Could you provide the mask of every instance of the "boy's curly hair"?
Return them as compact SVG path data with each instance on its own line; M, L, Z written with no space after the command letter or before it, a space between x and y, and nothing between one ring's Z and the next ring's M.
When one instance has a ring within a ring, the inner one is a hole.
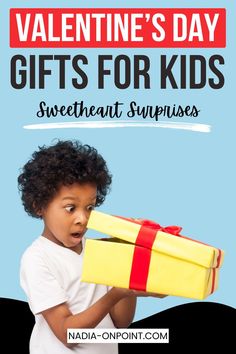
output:
M109 172L105 161L95 148L88 145L84 145L77 141L59 141L56 144L48 147L45 146L39 147L39 150L34 152L31 159L25 164L18 178L18 185L25 211L32 217L40 218L38 213L42 208L46 207L55 195L61 185L70 185L74 183L91 183L97 185L97 198L96 205L98 206L102 204L109 189L112 180L112 176Z

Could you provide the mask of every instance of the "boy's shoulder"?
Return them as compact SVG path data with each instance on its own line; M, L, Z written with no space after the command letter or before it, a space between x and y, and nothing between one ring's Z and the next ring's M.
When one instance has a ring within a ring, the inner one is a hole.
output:
M44 251L43 253L42 241L42 237L40 236L32 242L32 244L27 247L23 254L21 258L21 263L23 262L27 262L27 261L32 259L33 258L42 258Z

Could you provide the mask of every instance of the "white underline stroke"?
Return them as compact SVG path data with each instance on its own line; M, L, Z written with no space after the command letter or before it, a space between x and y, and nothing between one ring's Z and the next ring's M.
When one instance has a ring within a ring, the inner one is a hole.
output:
M70 122L48 123L35 124L27 125L23 126L24 129L34 130L53 129L77 128L81 129L82 128L91 129L97 128L95 129L108 128L125 128L129 127L136 128L164 128L185 130L199 132L203 133L207 133L211 132L211 126L209 125L199 123L177 122L166 122L162 121L154 122L146 122L134 121L130 122L130 121L121 120L119 121L101 121L83 122Z

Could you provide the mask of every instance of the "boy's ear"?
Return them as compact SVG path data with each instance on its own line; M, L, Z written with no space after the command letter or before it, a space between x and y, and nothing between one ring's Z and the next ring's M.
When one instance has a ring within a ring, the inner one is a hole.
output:
M42 217L43 214L41 210L36 212L37 216Z
M43 211L42 208L37 208L35 204L35 201L33 204L33 207L37 216L40 217L44 216L43 215Z

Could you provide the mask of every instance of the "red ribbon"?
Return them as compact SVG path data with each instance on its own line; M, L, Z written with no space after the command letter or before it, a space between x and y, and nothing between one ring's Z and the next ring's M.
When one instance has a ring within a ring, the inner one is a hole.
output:
M219 248L218 251L219 253L217 259L217 263L216 267L212 269L212 283L211 290L210 294L211 294L215 291L216 287L216 281L215 283L216 277L216 268L219 268L221 260L222 254L221 250Z
M135 242L135 245L130 276L129 288L138 290L142 291L146 291L146 288L149 270L151 256L151 252L153 244L155 240L157 231L161 231L175 235L180 237L179 233L183 228L176 226L170 226L164 227L152 221L148 220L138 220L126 219L128 220L141 225L140 229Z

